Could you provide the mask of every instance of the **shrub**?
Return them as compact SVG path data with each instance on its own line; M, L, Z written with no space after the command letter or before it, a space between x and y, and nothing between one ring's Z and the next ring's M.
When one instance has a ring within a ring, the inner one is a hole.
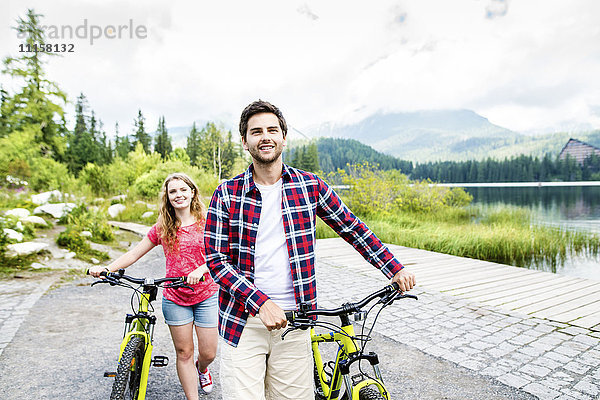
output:
M98 211L94 211L90 209L83 204L80 204L69 213L61 218L59 222L69 225L67 229L73 229L79 232L86 230L90 231L92 234L92 240L96 242L104 242L114 240L114 235L111 227L106 220L104 214Z
M80 234L80 230L74 227L68 227L65 231L60 233L57 238L56 241L59 246L64 247L76 253L85 253L90 251L90 246L86 239Z
M107 168L104 168L92 163L88 163L82 170L79 176L80 180L87 184L90 188L93 194L97 195L106 194L110 193L110 191L113 185L109 175L105 172Z
M62 192L64 192L75 187L76 180L68 171L67 166L52 159L39 157L41 158L34 158L31 162L31 166L32 174L29 181L29 185L33 191L41 191L58 189Z
M160 192L161 187L164 180L169 174L176 172L183 172L189 175L195 181L199 188L200 193L204 195L208 194L211 195L218 183L216 178L205 172L197 167L188 165L179 160L170 160L158 164L151 170L137 178L133 186L134 193L145 199L156 199Z
M341 170L328 176L329 179L337 183L341 183L350 187L345 197L349 206L355 214L364 216L375 215L393 215L399 212L436 213L448 208L467 206L473 198L461 188L450 188L431 185L430 181L410 181L407 176L396 170L386 171L381 171L371 164L365 163L349 166L347 171Z

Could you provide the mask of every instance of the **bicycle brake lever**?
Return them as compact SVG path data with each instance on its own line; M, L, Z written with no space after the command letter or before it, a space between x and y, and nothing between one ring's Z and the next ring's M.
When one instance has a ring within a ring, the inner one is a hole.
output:
M118 285L119 283L119 281L115 279L112 279L108 277L107 278L95 281L90 285L92 287L97 284L103 283L107 283L111 285L112 286Z
M416 300L418 300L418 297L415 295L408 294L402 293L398 293L396 296L395 300L406 298L410 298Z

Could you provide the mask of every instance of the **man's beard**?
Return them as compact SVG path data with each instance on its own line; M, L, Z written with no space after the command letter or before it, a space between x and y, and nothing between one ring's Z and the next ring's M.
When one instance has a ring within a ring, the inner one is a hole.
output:
M267 156L263 156L258 148L258 146L254 149L247 149L255 162L265 165L269 165L276 161L282 155L283 147L275 145L274 150L275 150L271 155Z

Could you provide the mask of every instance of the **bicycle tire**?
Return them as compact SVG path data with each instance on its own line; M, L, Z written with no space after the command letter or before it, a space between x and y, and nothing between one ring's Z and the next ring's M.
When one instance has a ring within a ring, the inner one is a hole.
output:
M385 400L385 397L376 389L371 386L368 386L361 388L359 392L359 400Z
M139 392L141 374L145 352L145 342L143 338L139 336L132 336L126 346L120 359L112 389L110 400L136 400Z

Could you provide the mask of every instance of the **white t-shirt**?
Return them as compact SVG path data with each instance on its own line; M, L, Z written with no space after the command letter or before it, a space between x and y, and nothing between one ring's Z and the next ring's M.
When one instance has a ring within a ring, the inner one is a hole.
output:
M255 286L267 295L280 307L284 310L293 310L297 308L294 294L293 283L281 208L282 198L282 181L280 178L275 184L267 186L254 183L261 193L262 201L262 206L255 247L254 263L255 267Z

